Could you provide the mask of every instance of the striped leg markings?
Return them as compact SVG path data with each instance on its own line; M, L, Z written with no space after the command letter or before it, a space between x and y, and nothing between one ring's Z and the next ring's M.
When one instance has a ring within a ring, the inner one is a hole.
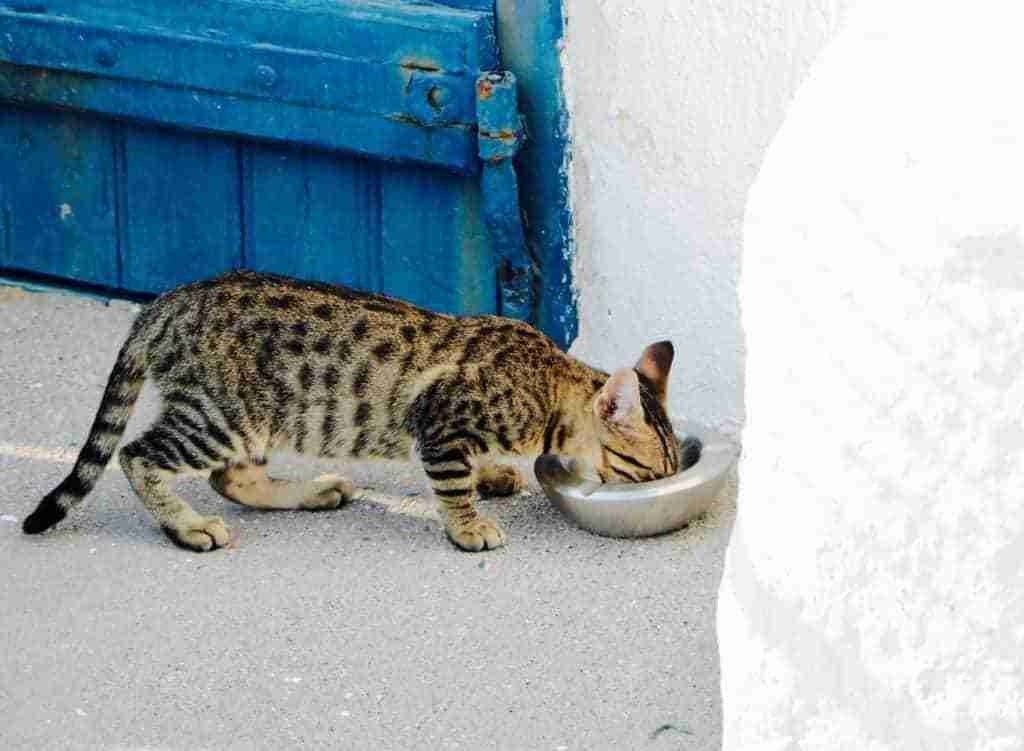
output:
M421 458L441 510L447 516L446 529L449 539L460 549L473 552L500 547L505 542L505 535L493 520L480 517L475 507L477 472L470 457L476 447L474 442L463 439L447 444L435 444L436 448L421 449Z
M173 492L169 484L177 475L188 473L197 474L223 467L227 459L199 434L189 429L186 420L179 415L178 422L162 418L144 434L124 447L120 454L120 464L132 487L168 537L177 545L195 551L204 551L228 545L230 541L230 532L220 517L199 515L188 503Z

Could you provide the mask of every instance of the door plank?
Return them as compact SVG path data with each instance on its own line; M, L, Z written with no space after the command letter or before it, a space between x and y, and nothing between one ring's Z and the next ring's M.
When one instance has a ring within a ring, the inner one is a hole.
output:
M109 123L64 112L28 109L5 105L0 122L0 237L0 266L10 269L66 277L87 283L112 287L119 286L119 266L115 233L115 200L112 137Z
M242 265L241 209L239 183L239 147L237 142L160 129L119 124L118 147L122 152L123 172L121 176L120 227L124 288L142 292L160 292L181 283L209 276Z
M246 264L251 268L344 284L371 291L381 290L380 247L380 164L373 162L298 148L250 144L245 146L245 206Z
M381 176L382 238L381 246L384 286L382 291L443 312L462 314L496 313L497 309L496 261L480 219L479 181L435 171L417 170L389 165L382 168Z

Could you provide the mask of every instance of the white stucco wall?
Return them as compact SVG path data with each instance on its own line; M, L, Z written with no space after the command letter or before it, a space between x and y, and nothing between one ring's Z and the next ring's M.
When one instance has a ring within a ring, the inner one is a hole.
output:
M934 2L864 0L801 90L749 198L740 298L747 341L746 408L738 519L729 548L719 607L726 750L800 751L1018 751L1024 748L1024 179L1023 17L1018 3L953 0Z
M566 23L565 65L572 134L571 188L575 230L575 279L579 294L580 334L572 353L608 369L630 365L645 344L667 337L675 342L677 355L670 394L675 412L735 434L742 424L742 351L736 292L743 212L747 193L791 97L819 49L836 30L847 0L563 0Z

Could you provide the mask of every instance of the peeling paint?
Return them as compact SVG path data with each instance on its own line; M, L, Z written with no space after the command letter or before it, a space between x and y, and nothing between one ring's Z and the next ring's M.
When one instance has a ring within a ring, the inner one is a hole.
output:
M400 65L404 69L411 71L418 71L434 73L439 73L444 70L439 65L432 61L421 59L407 58L402 61Z
M564 70L561 58L565 25L562 2L526 3L519 0L497 0L498 33L503 67L515 73L520 90L520 106L529 142L515 159L521 190L521 200L528 226L530 250L539 267L538 325L561 347L567 348L577 335L576 311L571 284L566 279L571 266L572 243L568 177L564 166L570 158L568 144L568 117L564 92Z
M514 131L506 130L500 131L478 130L480 137L489 139L498 140L507 143L514 143L522 134L518 131Z
M521 124L521 116L518 110L517 81L511 72L483 74L477 81L477 91L487 93L477 104L477 117L480 129L479 154L484 163L481 184L483 219L504 267L499 275L501 294L501 315L528 321L535 321L534 288L535 264L529 253L520 209L518 179L513 161L521 142L521 132L508 126Z

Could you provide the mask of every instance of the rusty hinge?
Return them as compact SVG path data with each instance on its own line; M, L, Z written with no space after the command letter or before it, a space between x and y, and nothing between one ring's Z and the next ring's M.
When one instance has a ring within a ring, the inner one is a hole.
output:
M483 219L501 260L499 283L501 294L501 315L532 322L534 314L534 281L537 271L527 245L519 202L518 185L513 159L525 139L523 120L518 110L516 79L512 73L505 71L484 73L477 80L478 151L482 164L481 186Z

